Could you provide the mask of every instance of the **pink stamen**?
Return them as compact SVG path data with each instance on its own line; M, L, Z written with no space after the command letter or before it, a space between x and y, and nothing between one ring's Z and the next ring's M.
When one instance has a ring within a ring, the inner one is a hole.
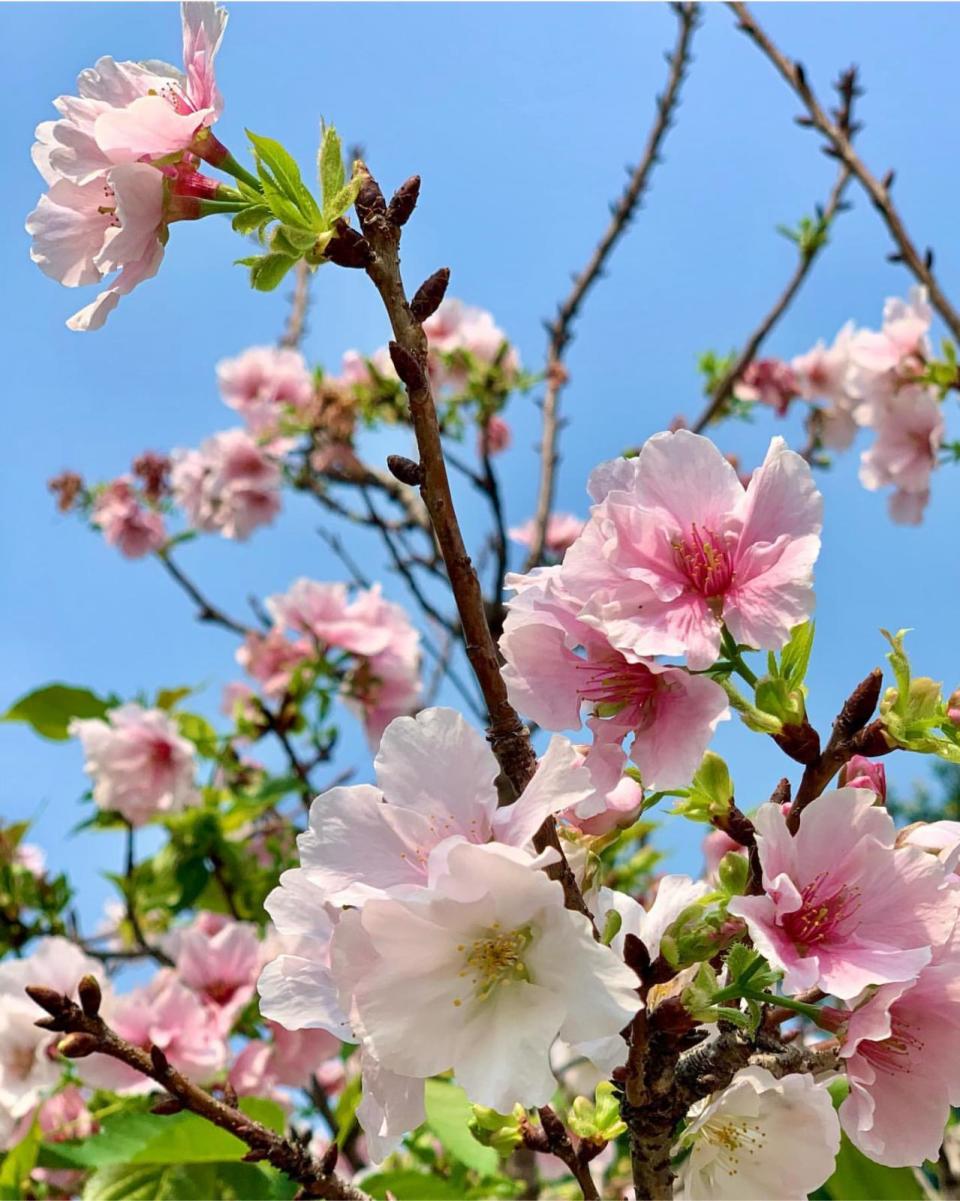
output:
M704 597L713 597L722 595L729 589L734 577L734 566L732 556L725 546L723 538L707 528L702 531L693 523L689 537L672 542L676 565L686 576L693 588Z

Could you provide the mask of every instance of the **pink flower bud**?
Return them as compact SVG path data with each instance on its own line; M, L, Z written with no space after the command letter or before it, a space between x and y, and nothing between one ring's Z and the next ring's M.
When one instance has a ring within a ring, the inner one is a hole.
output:
M864 788L874 792L881 803L885 802L886 792L885 768L883 764L868 759L860 755L854 755L841 770L838 783L841 787Z

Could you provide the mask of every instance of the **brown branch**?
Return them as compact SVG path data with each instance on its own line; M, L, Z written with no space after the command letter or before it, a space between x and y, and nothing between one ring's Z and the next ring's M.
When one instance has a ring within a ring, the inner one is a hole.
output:
M542 561L548 523L553 503L558 456L557 445L560 426L559 399L568 375L563 363L564 353L572 337L572 326L589 291L601 275L609 256L629 225L648 186L653 169L659 161L662 143L672 123L680 91L690 60L690 42L699 18L699 6L694 3L672 4L679 22L677 39L673 52L668 56L669 72L666 90L657 100L655 119L640 160L619 200L613 207L610 221L588 262L575 278L571 291L558 308L557 315L547 326L549 337L546 370L546 390L542 405L541 466L533 538L524 568L528 572Z
M450 490L436 408L427 371L427 340L420 320L413 313L401 278L399 253L400 227L390 220L384 198L374 179L364 167L365 177L355 206L371 254L366 270L381 297L396 340L390 344L394 366L407 391L409 410L419 452L420 494L428 512L458 610L467 655L486 703L488 715L487 735L504 776L517 797L533 777L537 762L526 728L510 702L501 672L495 643L487 622L482 589L465 545ZM592 919L573 874L563 854L553 817L549 818L534 837L536 849L555 848L559 858L547 872L562 885L567 905Z
M136 908L133 874L135 869L135 838L133 825L126 821L126 841L124 883L125 914L139 952L153 959L162 966L173 967L175 962L161 949L150 944L145 937Z
M740 352L713 389L707 404L691 428L693 432L700 433L722 412L737 382L763 343L787 310L799 291L820 251L826 243L825 238L806 249L801 248L796 265L782 293L748 338ZM822 215L822 221L827 228L842 207L842 197L850 179L850 171L844 165L839 172Z
M541 1121L539 1128L533 1125L525 1115L520 1121L519 1128L525 1147L535 1152L552 1155L561 1160L575 1178L585 1201L599 1201L600 1196L589 1170L589 1163L603 1148L604 1144L591 1144L571 1134L551 1106L541 1106L538 1111Z
M193 582L172 559L167 549L156 553L157 559L168 573L198 607L197 620L218 625L244 637L251 632L250 628L230 617L208 600Z
M279 1135L224 1100L220 1100L194 1084L170 1065L160 1048L153 1046L149 1052L122 1039L99 1017L100 989L95 977L87 976L78 985L83 1007L44 985L27 987L28 996L51 1016L37 1022L42 1028L64 1034L57 1047L67 1058L80 1058L95 1053L106 1054L158 1083L179 1105L165 1104L162 1112L171 1113L187 1109L234 1135L249 1147L248 1161L266 1160L302 1186L302 1197L327 1198L337 1201L370 1201L365 1194L335 1174L332 1163L317 1161L299 1142Z
M789 59L783 54L759 25L745 4L734 0L729 6L738 18L738 26L757 46L773 65L802 102L807 114L799 123L814 127L828 142L828 151L842 163L858 181L879 213L897 249L897 259L903 262L917 281L927 289L930 301L952 333L955 339L960 340L960 313L950 304L932 270L933 257L929 249L922 254L914 244L891 197L892 173L888 173L882 180L873 175L853 148L851 134L825 111L811 87L802 65Z
M295 349L299 347L305 333L306 319L310 301L310 281L311 271L306 261L301 258L295 268L295 280L294 291L291 297L291 307L283 333L279 340L279 346L283 348Z

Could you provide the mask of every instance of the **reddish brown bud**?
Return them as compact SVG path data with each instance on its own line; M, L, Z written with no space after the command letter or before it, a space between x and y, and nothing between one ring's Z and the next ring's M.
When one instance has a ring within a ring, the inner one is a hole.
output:
M102 999L102 994L100 984L94 976L88 974L81 978L78 985L78 993L83 1012L89 1017L94 1017L98 1015Z
M790 802L792 794L790 781L785 777L779 781L770 797L770 802L778 805L782 805Z
M40 1029L57 1032L65 1031L67 1027L67 1015L62 1015L58 1016L50 1016L38 1019L33 1024Z
M391 359L399 377L409 392L417 391L425 386L425 379L423 371L416 357L397 343L392 340L389 344L389 351Z
M441 303L448 287L450 278L450 269L445 267L435 272L424 281L418 289L411 302L411 311L418 322L423 322L435 312Z
M169 1071L169 1063L164 1053L156 1044L150 1046L150 1057L155 1071L161 1075Z
M223 1088L223 1099L225 1104L232 1108L236 1108L238 1104L238 1095L235 1088L231 1083L227 1082Z
M94 1035L84 1032L74 1032L66 1035L58 1044L58 1050L64 1056L71 1059L83 1058L95 1052L99 1046L99 1042Z
M339 1158L339 1148L337 1142L332 1140L324 1152L320 1162L320 1167L323 1174L330 1175L334 1172Z
M324 250L324 257L340 267L362 269L369 264L372 258L372 252L369 244L363 236L341 219L336 222L336 232Z
M131 471L142 481L144 495L147 500L155 503L164 498L170 491L168 477L171 463L168 457L151 451L147 451L134 458Z
M267 1158L267 1152L263 1150L251 1149L242 1158L243 1162L258 1162Z
M37 1004L49 1014L56 1016L62 1013L70 1004L69 998L56 990L45 986L39 985L35 986L27 986L25 990L28 996Z
M150 1112L162 1116L171 1116L183 1111L183 1106L180 1101L173 1097L165 1097L155 1102L151 1107Z
M651 962L649 952L645 944L635 934L627 933L624 940L624 961L641 979L648 970Z
M355 203L355 209L362 229L366 231L372 220L378 217L385 217L387 212L386 203L379 185L369 172L364 169L363 181Z
M731 801L726 813L719 817L712 819L712 824L718 828L722 829L727 835L741 846L750 847L755 844L755 831L752 821Z
M413 212L418 200L421 182L419 175L413 175L400 185L392 197L387 210L388 219L397 227L401 227L406 224Z
M84 483L82 477L77 473L69 471L64 471L50 479L47 484L48 490L55 495L58 510L62 513L66 513L72 509L78 496L83 491Z
M835 733L843 739L848 739L862 729L870 719L874 712L879 699L882 686L882 671L878 668L872 671L854 690L845 702L835 722Z
M780 734L774 735L774 740L788 756L804 765L816 763L820 756L820 740L817 732L806 719L800 725L784 725Z
M420 485L423 481L422 465L404 456L390 454L387 458L387 466L390 471L399 481L412 487Z

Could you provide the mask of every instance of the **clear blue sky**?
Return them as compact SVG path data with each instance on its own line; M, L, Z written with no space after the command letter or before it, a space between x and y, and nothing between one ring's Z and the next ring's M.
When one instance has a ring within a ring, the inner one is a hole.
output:
M444 263L453 269L452 294L491 309L533 369L542 362L544 318L585 258L647 133L675 23L666 7L598 4L250 4L235 4L218 68L227 108L217 133L239 152L245 127L282 139L308 166L321 117L336 124L346 143L361 143L385 187L416 171L424 178L421 204L405 235L404 271L412 285ZM140 449L190 445L233 422L214 389L215 360L276 337L286 315L285 288L268 297L250 292L233 261L239 248L225 221L175 227L161 275L125 301L99 334L71 334L62 323L81 303L30 265L22 222L41 189L28 157L33 126L53 115L50 98L73 90L75 74L101 56L179 60L179 21L173 4L3 5L0 23L9 54L0 119L7 223L0 249L8 306L3 325L6 405L2 551L3 704L39 683L56 679L125 693L188 682L209 684L203 704L214 712L222 683L235 676L230 635L195 625L186 602L152 564L131 563L53 509L44 480L67 465L94 479L119 474ZM792 264L791 246L773 232L777 222L794 222L828 193L833 171L813 135L792 124L796 103L720 6L711 6L694 45L696 59L652 194L579 325L570 360L560 505L584 512L583 483L591 466L698 408L697 352L737 345L782 286ZM954 5L763 5L759 16L823 91L839 69L857 61L864 83L862 151L878 172L897 167L896 198L921 244L932 244L947 292L960 296L960 246L955 219L960 167L954 144L960 89L955 60L960 13ZM819 634L811 678L813 720L826 726L846 692L884 653L877 627L909 626L916 667L952 685L960 680L956 635L958 473L947 468L938 476L926 524L918 530L890 526L882 499L859 488L853 456L820 479L827 503L823 553L817 570ZM107 889L96 873L119 865L121 847L108 835L66 839L84 783L77 746L43 743L22 726L0 727L0 811L6 819L39 814L36 833L56 866L69 865L94 914ZM886 262L887 237L869 205L854 191L854 205L769 350L791 356L849 319L877 325L884 297L907 291L906 273ZM319 511L291 503L276 526L242 547L207 538L184 549L183 563L219 602L239 613L247 593L281 591L298 574L331 579L339 573L316 534ZM325 269L318 278L306 352L334 368L348 346L368 351L385 342L386 324L363 274ZM729 755L743 808L763 800L788 764L772 745L728 730L717 746ZM516 448L502 461L514 522L532 509L537 410L523 398L511 410ZM755 466L775 425L765 419L721 431L720 444ZM673 868L696 868L694 832L675 819L664 836ZM903 755L887 761L896 781L905 786L924 771L921 762ZM342 761L364 766L364 752L351 734ZM407 449L401 436L378 440L378 452Z

